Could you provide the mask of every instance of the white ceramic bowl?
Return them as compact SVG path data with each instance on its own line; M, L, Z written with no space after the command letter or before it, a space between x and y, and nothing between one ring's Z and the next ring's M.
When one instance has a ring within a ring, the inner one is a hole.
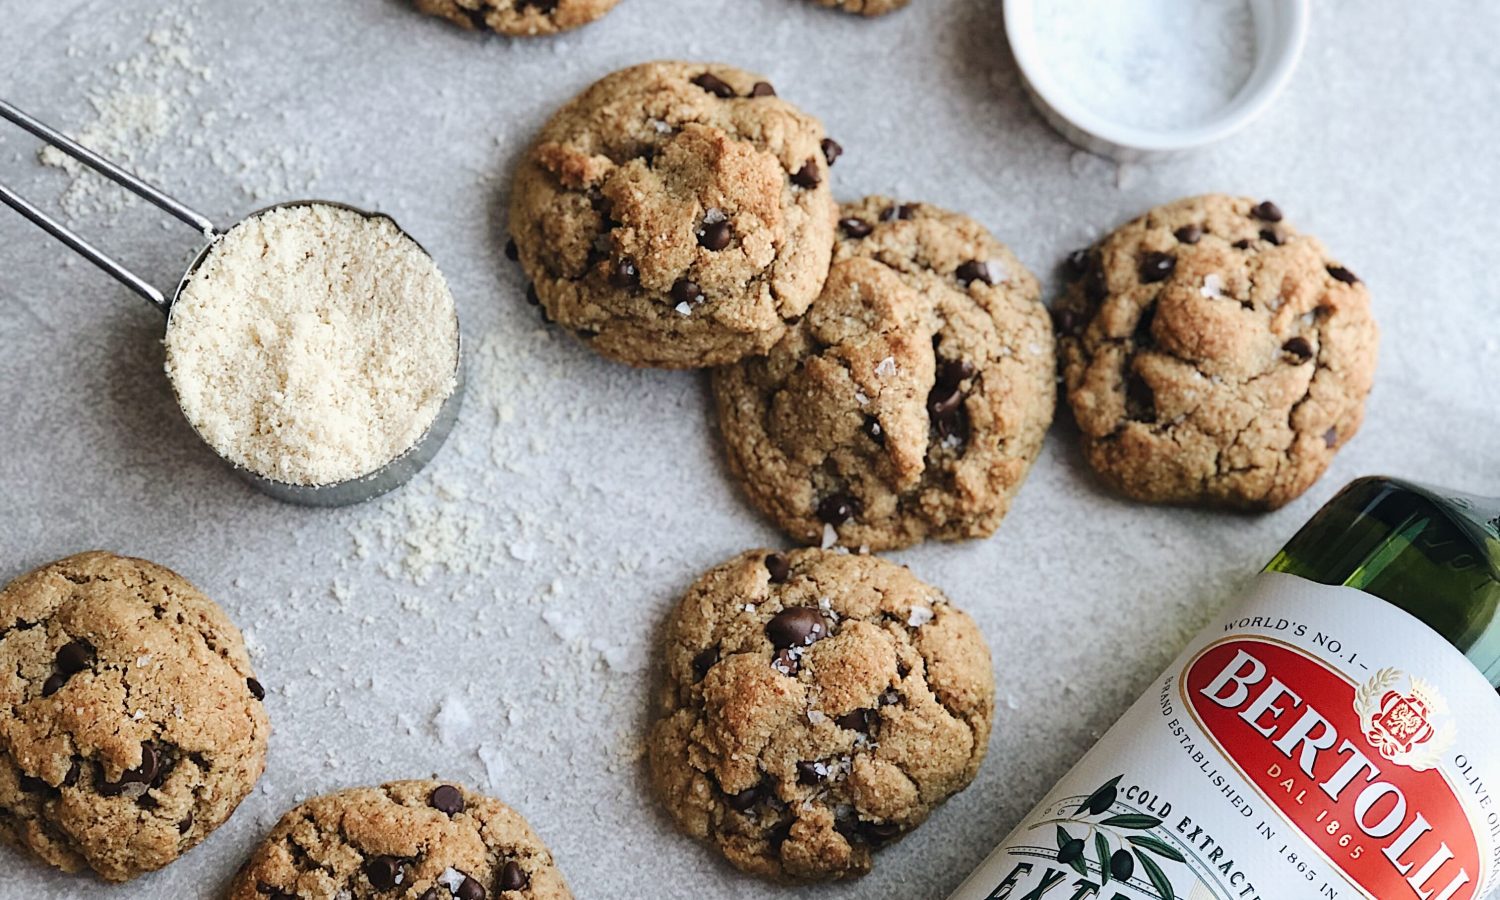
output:
M1049 0L1004 0L1004 19L1008 39L1029 96L1048 122L1069 140L1087 150L1123 161L1134 161L1183 152L1218 141L1245 127L1265 111L1286 86L1301 56L1307 36L1311 0L1248 0L1254 23L1256 50L1252 72L1235 97L1214 115L1190 126L1171 128L1146 128L1112 120L1082 105L1057 80L1036 38L1035 15L1037 8Z

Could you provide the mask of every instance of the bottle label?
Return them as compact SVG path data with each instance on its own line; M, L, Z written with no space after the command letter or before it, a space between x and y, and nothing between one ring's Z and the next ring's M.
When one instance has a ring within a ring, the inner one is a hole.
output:
M1467 658L1417 618L1370 594L1278 573L1262 573L1243 602L1219 616L949 900L1347 900L1486 900L1500 892L1500 697Z

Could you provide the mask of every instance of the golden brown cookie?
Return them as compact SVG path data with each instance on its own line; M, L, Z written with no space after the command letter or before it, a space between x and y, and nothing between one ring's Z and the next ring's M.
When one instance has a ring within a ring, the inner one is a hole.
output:
M1294 231L1275 204L1217 194L1181 200L1152 210L1068 260L1068 285L1056 308L1065 387L1091 465L1112 487L1138 500L1273 510L1297 497L1322 475L1337 450L1358 431L1376 365L1378 334L1365 285L1314 238Z
M548 850L523 817L499 801L453 783L412 779L375 787L350 789L310 799L286 813L237 874L228 892L228 900L535 900L568 900L572 897Z
M836 8L845 12L870 17L883 15L905 7L910 0L815 0L822 6Z
M828 167L841 150L825 137L820 123L776 96L768 81L738 69L712 64L655 61L616 72L595 83L553 116L517 170L509 213L515 251L546 313L610 358L635 365L686 368L724 364L769 348L815 297L827 273L836 209L828 184Z
M667 625L661 716L649 736L649 765L660 799L685 833L714 844L736 867L779 880L812 881L858 876L870 871L874 851L913 830L936 806L971 783L986 752L993 711L994 683L988 648L972 620L905 568L874 557L804 548L783 554L751 550L709 571L692 586Z
M416 0L417 9L428 14L445 18L466 29L486 29L512 36L534 36L549 35L579 27L602 17L614 7L618 0Z
M0 784L0 837L67 872L90 868L110 881L123 881L166 865L199 843L228 818L263 771L269 725L261 702L264 692L251 669L241 635L220 608L175 573L154 563L91 551L63 559L22 576L0 591Z
M881 196L844 206L833 267L819 300L769 353L714 372L714 387L729 464L754 504L797 540L878 549L908 546L929 537L952 539L988 536L997 528L1040 448L1055 407L1054 341L1036 278L975 220L925 204L898 204Z

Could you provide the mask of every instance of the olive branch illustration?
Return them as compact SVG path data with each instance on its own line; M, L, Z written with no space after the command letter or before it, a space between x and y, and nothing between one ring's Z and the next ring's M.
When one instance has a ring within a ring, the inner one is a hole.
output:
M1141 813L1109 814L1117 798L1121 774L1101 785L1070 815L1051 818L1032 825L1031 830L1051 825L1056 826L1057 861L1072 868L1085 878L1089 877L1088 838L1092 837L1094 853L1100 869L1101 887L1113 878L1127 883L1135 874L1138 865L1163 900L1176 900L1171 882L1152 855L1180 863L1187 862L1181 852L1148 832L1162 825L1162 819ZM1068 827L1086 828L1085 837L1074 837Z

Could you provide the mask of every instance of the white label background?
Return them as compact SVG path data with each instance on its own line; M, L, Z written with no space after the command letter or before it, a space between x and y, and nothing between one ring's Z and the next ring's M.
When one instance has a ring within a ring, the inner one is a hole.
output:
M1500 891L1496 862L1496 830L1500 828L1500 698L1479 671L1443 638L1416 618L1379 598L1351 588L1323 585L1281 573L1262 573L1245 597L1206 626L1169 668L958 889L949 900L1021 900L1038 887L1046 870L1066 870L1066 876L1038 896L1045 900L1074 900L1080 893L1078 872L1057 862L1056 824L1038 824L1073 813L1101 784L1124 772L1113 814L1142 813L1166 820L1149 834L1168 843L1185 857L1185 864L1156 858L1179 900L1342 900L1372 896L1340 872L1220 751L1191 715L1178 684L1184 669L1205 647L1229 638L1273 639L1309 653L1361 684L1377 670L1392 667L1431 682L1446 699L1458 732L1440 767L1467 812L1479 845L1482 872L1472 872L1478 898L1494 898ZM1128 884L1114 878L1086 898L1151 898L1159 896L1138 863ZM1464 758L1486 791L1479 792L1457 775L1454 760ZM1193 843L1176 826L1186 816L1204 831ZM1224 852L1214 862L1200 845L1205 834ZM1398 878L1406 893L1374 900L1422 900ZM1084 858L1092 863L1097 856L1092 838L1085 842ZM1231 859L1237 884L1216 868ZM1006 883L1019 864L1030 864L1032 870ZM1089 881L1100 882L1097 862L1089 867ZM1174 719L1183 736L1179 738L1166 724ZM1390 840L1371 841L1373 853ZM1160 815L1163 803L1170 803L1170 815ZM1201 755L1189 755L1188 741Z

